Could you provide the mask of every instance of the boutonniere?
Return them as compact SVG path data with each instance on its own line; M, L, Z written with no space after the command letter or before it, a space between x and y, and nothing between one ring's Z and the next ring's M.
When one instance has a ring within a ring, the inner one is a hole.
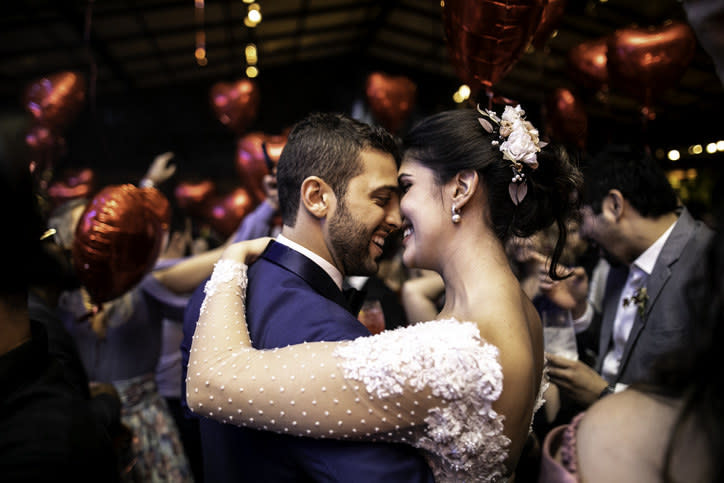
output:
M646 287L638 287L634 293L631 297L627 297L623 299L623 306L626 307L631 303L635 303L637 307L639 317L643 318L646 311L646 308L649 297L648 296Z

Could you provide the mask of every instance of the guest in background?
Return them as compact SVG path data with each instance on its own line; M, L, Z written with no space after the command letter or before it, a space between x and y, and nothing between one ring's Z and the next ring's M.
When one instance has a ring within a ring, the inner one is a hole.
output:
M41 283L48 267L34 262L45 259L40 239L44 232L43 221L36 204L27 165L20 162L21 153L10 148L0 150L0 205L7 207L4 222L13 229L0 237L0 251L6 255L4 267L6 275L0 282L0 380L2 384L0 403L0 476L3 482L52 481L59 479L82 482L119 481L119 470L109 428L119 408L117 401L113 410L113 397L105 401L110 403L101 413L91 407L87 383L72 362L72 353L65 353L61 346L49 347L48 326L40 321L32 320L28 307L29 287Z
M604 395L621 390L632 382L650 382L652 364L662 354L677 348L692 330L693 319L691 309L684 296L684 287L702 267L702 255L712 236L712 231L703 223L692 218L685 207L679 206L677 197L661 169L650 156L630 150L612 147L598 154L584 169L585 184L582 229L582 234L599 247L611 265L604 296L601 318L597 361L594 369L580 361L572 361L553 355L548 355L550 380L564 393L584 409ZM574 318L593 317L593 310L584 295L578 294Z
M683 298L690 312L690 330L686 332L679 349L661 355L652 366L652 373L646 384L633 384L626 390L600 400L574 418L572 424L556 427L545 438L539 483L633 481L724 482L724 466L719 462L724 448L724 420L721 416L721 409L724 404L724 373L718 369L724 361L720 345L724 337L724 235L720 229L702 255L704 263L684 288ZM723 214L719 206L715 213Z

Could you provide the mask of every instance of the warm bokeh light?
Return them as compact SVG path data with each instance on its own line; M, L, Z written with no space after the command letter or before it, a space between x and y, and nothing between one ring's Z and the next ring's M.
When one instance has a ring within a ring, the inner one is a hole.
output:
M721 140L717 142L717 150L720 151L724 151L724 140Z
M459 91L457 91L452 95L454 102L459 103L457 104L464 102L464 100L461 95Z
M717 150L717 143L712 142L712 143L707 144L706 148L706 152L710 154L712 154L716 152Z
M697 144L692 146L691 145L690 152L693 154L697 155L702 153L703 152L703 148L701 144Z
M206 57L202 57L204 58L197 59L197 64L200 66L206 66L208 63L208 61Z
M201 47L197 47L195 51L195 56L197 60L199 60L206 57L206 52L205 48Z
M248 66L246 69L246 73L247 77L252 78L253 78L257 77L259 72L258 71L257 67L253 66Z
M462 84L459 88L458 91L463 98L463 99L467 99L470 97L471 91L470 87L466 84Z
M676 161L680 159L681 156L679 151L674 149L675 150L670 150L668 153L668 159L672 161Z

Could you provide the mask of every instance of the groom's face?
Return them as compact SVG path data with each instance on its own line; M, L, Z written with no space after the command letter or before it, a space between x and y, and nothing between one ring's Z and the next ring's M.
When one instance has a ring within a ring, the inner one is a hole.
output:
M374 275L378 268L378 260L382 254L385 242L388 236L400 227L399 195L397 180L397 169L394 159L391 155L374 150L365 150L360 153L363 172L350 180L344 197L339 200L329 222L328 235L336 264L344 275Z

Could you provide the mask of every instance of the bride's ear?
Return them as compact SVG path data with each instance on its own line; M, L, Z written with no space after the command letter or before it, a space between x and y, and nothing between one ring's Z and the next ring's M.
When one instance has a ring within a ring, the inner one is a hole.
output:
M458 172L451 181L452 202L457 209L462 209L472 197L478 188L479 178L477 171L470 169Z

